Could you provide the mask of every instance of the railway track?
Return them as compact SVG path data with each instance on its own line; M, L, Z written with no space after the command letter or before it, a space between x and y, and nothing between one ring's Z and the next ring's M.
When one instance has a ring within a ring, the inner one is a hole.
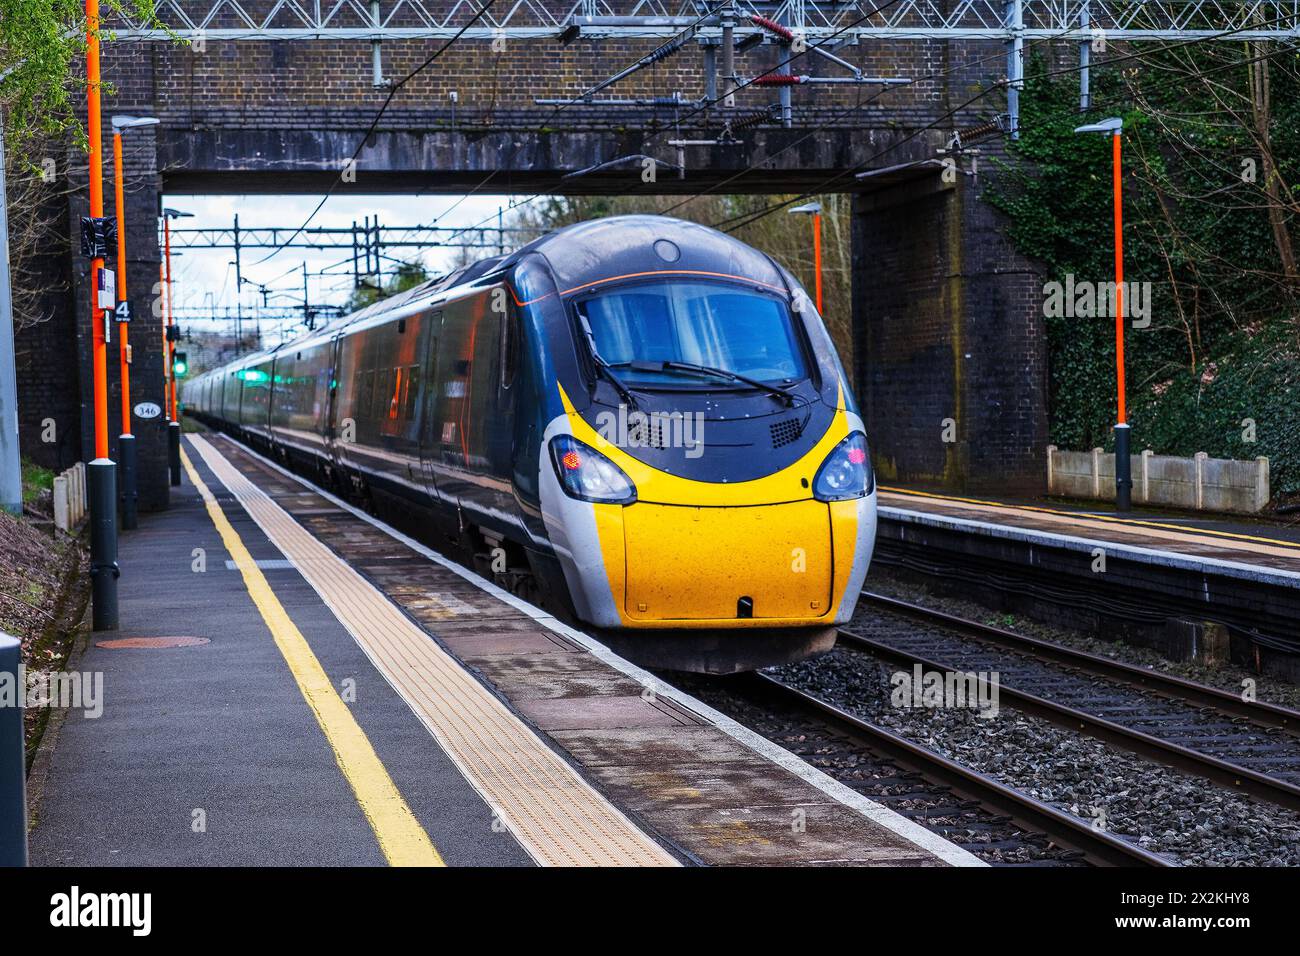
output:
M993 865L1079 866L1171 866L1175 864L1067 812L1036 799L765 674L751 673L691 689L873 800L934 831Z
M840 631L840 644L904 666L928 670L997 673L1001 699L1015 708L1216 783L1293 810L1300 810L1300 712L1261 702L1245 700L1224 691L865 591L859 605L907 618L923 626L904 629L884 626L873 630L871 619Z

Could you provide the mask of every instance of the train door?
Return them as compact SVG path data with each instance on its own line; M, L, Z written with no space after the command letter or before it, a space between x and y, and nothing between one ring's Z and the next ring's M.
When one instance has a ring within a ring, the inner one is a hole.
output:
M515 525L510 459L512 425L509 404L513 398L502 382L502 314L491 309L491 289L452 303L445 307L436 365L437 390L433 414L433 462L441 495L454 497L461 510L472 515L474 523L503 532Z
M379 431L383 448L400 474L400 486L411 491L423 487L423 458L420 452L420 425L419 386L424 374L428 313L416 313L399 319L389 325L384 353L388 367L382 399L379 405L380 416Z
M474 341L479 327L469 301L461 300L447 304L443 311L437 350L434 359L436 384L430 418L428 459L436 480L439 495L460 510L473 507L474 489L469 480L470 449L469 434L476 424L473 389Z
M278 442L272 426L277 400L283 398L279 393L281 389L282 372L284 365L281 356L277 354L272 356L269 373L269 378L266 383L267 399L265 417L262 423L266 443L272 454L278 450Z
M245 426L244 418L245 390L246 383L245 376L246 366L239 369L237 373L237 391L235 405L235 415L234 420L237 425L237 434L244 438Z
M321 436L325 449L325 456L335 468L339 466L337 444L338 434L339 392L339 359L341 334L335 334L330 341L328 348L328 379L325 412L321 420Z
M427 325L424 367L426 371L421 384L420 405L419 454L422 478L431 496L441 499L435 472L435 460L439 450L440 425L435 422L438 392L443 386L439 371L440 342L442 337L443 311L437 311L426 315L424 320ZM455 501L448 501L447 504L455 505Z
M514 493L514 440L516 411L520 389L515 383L520 362L521 334L518 312L506 293L505 286L491 290L490 295L496 323L495 360L493 371L496 410L485 436L485 456L490 474L496 481L498 507L513 515L519 508Z

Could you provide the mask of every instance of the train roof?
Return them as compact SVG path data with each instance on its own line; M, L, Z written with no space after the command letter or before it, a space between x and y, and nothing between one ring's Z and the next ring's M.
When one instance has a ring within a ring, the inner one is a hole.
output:
M742 277L780 288L785 283L781 272L770 257L723 232L695 223L658 215L625 215L586 221L557 230L525 246L516 256L533 252L543 255L551 266L561 292L580 288L601 279L660 271L683 271Z
M244 367L264 361L280 350L302 347L313 341L325 340L341 330L413 306L497 275L532 253L546 258L561 292L575 291L598 280L668 271L740 277L780 289L786 283L782 272L770 257L727 234L699 224L665 216L637 214L589 220L555 230L506 255L481 260L385 298L358 311L335 318L280 345L244 355L224 367Z

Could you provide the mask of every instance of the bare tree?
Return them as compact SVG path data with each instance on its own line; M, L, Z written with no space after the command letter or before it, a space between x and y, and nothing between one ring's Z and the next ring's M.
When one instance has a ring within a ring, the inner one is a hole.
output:
M43 306L49 294L66 291L67 283L53 278L46 266L51 256L67 254L66 220L68 195L73 191L66 164L60 171L51 140L44 138L26 140L21 150L7 151L6 179L9 223L9 250L15 332L19 333L51 318L53 313Z

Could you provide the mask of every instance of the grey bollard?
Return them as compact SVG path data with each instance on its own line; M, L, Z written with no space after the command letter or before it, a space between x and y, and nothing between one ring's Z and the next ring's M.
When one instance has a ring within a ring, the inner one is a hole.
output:
M122 529L131 530L137 528L138 522L137 516L136 465L137 461L134 435L120 435L119 440L119 459L118 464L121 507Z
M27 865L27 818L25 794L25 754L22 706L25 702L26 689L20 673L20 641L0 633L0 866L18 867Z
M89 467L91 538L92 626L95 631L116 630L119 622L118 597L118 578L120 573L118 564L116 466L110 459L94 459Z

